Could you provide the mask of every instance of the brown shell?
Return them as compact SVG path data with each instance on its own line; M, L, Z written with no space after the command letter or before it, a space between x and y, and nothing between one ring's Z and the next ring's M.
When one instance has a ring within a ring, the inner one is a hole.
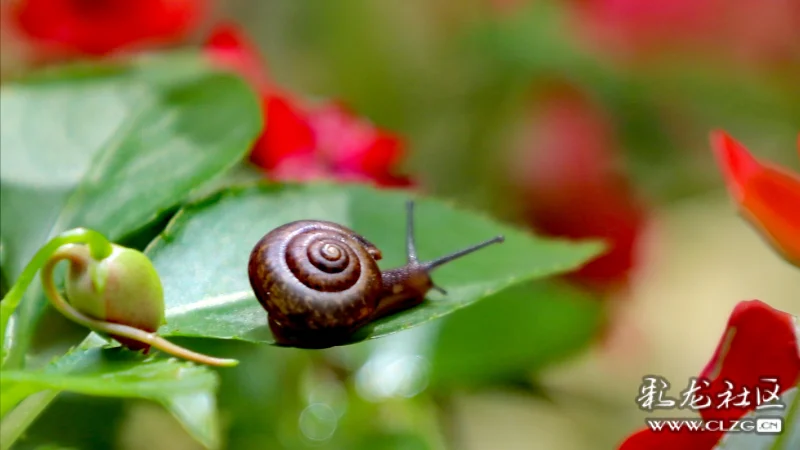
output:
M322 221L296 221L274 229L262 238L252 250L248 266L249 280L258 300L268 313L272 331L285 330L286 334L316 332L345 332L355 329L367 322L373 313L382 291L381 275L376 261L381 257L380 251L372 244L351 230L335 223Z

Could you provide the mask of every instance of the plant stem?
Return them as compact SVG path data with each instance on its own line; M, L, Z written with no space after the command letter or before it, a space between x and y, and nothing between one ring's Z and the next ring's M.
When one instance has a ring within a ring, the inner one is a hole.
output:
M0 433L0 450L8 450L33 422L59 394L59 391L53 390L47 390L31 395L25 399L2 420L2 433Z
M47 261L53 253L66 244L88 244L92 258L100 261L112 253L111 243L101 234L93 230L82 228L77 228L60 233L43 246L34 256L25 268L15 283L0 303L0 351L2 355L0 359L5 364L7 351L12 343L7 348L5 340L7 332L8 322L24 296L25 292L39 270Z

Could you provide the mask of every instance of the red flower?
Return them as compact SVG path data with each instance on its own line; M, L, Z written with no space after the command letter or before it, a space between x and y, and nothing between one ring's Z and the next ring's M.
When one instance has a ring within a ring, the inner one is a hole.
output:
M601 111L580 95L570 91L558 90L536 103L542 110L527 129L531 134L524 139L523 154L514 160L518 178L523 190L527 218L534 227L544 234L577 239L594 238L605 240L609 248L605 254L568 277L572 280L598 290L606 290L624 286L635 263L636 244L646 219L645 209L630 186L625 176L618 168L619 157L610 127Z
M779 394L793 387L797 384L800 373L800 351L798 347L797 324L794 316L772 308L766 304L757 300L738 303L731 315L726 330L713 356L699 377L708 380L712 383L703 392L716 398L723 392L728 391L727 381L736 387L756 387L760 385L771 392L774 388L773 384L777 386ZM752 404L745 408L703 409L700 414L706 419L733 419L741 417L757 405ZM777 381L764 384L761 378L771 378Z
M15 3L11 10L12 21L22 34L45 50L90 55L102 55L123 49L173 41L181 38L197 25L205 10L205 1L201 0L22 0Z
M646 53L648 51L661 50L688 40L695 43L704 41L713 31L713 23L708 22L715 8L711 1L703 0L677 0L666 2L644 2L633 0L575 0L577 9L589 30L605 44L622 51Z
M206 44L206 49L211 59L217 64L235 71L245 77L261 96L266 123L263 133L250 154L251 161L264 169L271 178L278 180L306 180L320 178L333 178L343 181L370 181L382 186L406 186L411 183L407 178L396 175L393 169L400 161L403 155L403 143L400 138L377 128L348 111L343 105L329 104L314 108L308 108L269 81L254 47L237 28L225 25L216 29Z
M702 388L696 395L712 398L712 406L700 410L703 419L737 419L756 409L760 400L767 399L773 391L778 395L796 386L800 378L800 351L798 344L796 317L774 309L759 300L739 302L733 310L724 333L714 354L698 379L708 381L708 386L700 384ZM656 432L645 429L632 435L621 445L620 450L684 449L699 450L712 450L723 434L717 433L684 431L680 433ZM743 399L738 397L723 408L713 407L725 399L724 392L731 392L734 396L743 393L743 388L747 389L747 406L739 407L734 405Z
M674 432L663 431L659 432L652 431L649 428L638 431L626 439L619 448L619 450L712 450L723 435L721 432L692 432L685 428L680 431Z
M285 96L269 95L266 102L267 125L263 135L251 154L251 160L266 170L272 178L282 180L305 180L328 177L344 181L373 181L382 186L404 186L409 184L407 179L393 175L390 169L398 163L402 155L402 143L398 137L381 131L351 114L341 105L329 105L310 111L304 111Z
M741 60L762 63L796 61L800 52L800 4L794 0L778 0L770 3L770 8L763 8L761 0L681 0L659 1L623 0L572 0L581 31L588 33L592 43L598 42L604 48L630 56L646 57L666 51L680 51L685 52L702 51L715 56L725 56Z
M728 190L743 214L790 263L800 266L800 176L775 165L760 162L751 155L745 147L722 131L716 131L711 134L711 144L726 179Z
M228 68L243 76L250 84L260 92L265 92L269 89L274 89L269 80L267 73L260 60L256 47L235 24L223 23L215 27L205 44L206 52L213 62L219 66Z

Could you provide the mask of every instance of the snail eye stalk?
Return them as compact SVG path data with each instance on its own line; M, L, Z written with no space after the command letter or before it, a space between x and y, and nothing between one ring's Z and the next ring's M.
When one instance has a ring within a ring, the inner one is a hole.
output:
M420 264L424 270L428 271L459 258L465 256L490 245L504 241L504 236L497 236L490 239L428 262ZM419 264L415 241L414 222L414 203L412 199L406 202L407 216L407 232L406 236L407 260L409 264ZM441 288L434 286L433 288L445 294L446 292Z

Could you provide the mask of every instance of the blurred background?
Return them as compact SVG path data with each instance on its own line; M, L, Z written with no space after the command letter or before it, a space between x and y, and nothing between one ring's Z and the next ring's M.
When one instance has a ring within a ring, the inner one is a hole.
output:
M800 316L800 272L783 261L736 212L707 142L710 129L725 129L760 158L800 171L796 150L800 121L800 2L796 0L669 0L427 0L381 1L245 0L189 2L172 0L181 31L157 47L204 48L219 23L233 24L251 42L265 79L311 107L335 102L396 140L394 171L415 189L452 200L546 235L607 240L611 251L574 274L481 302L447 319L371 342L317 352L218 342L198 344L243 360L239 368L221 371L220 403L226 448L420 449L609 449L645 423L635 402L643 375L658 374L679 384L700 373L716 346L735 303L757 298L777 308ZM26 447L54 442L76 448L189 449L200 448L164 410L152 403L62 395L29 432ZM38 51L36 40L83 8L103 10L102 1L52 0L53 19L38 30L27 15L8 13L9 1L3 1L2 72L5 81L33 68L73 58L104 57L107 49L70 53ZM509 352L481 352L459 338L497 328L511 318L528 331L501 336ZM500 370L452 370L447 378L428 379L432 342L457 365L462 360ZM259 164L266 177L293 178L269 164Z

